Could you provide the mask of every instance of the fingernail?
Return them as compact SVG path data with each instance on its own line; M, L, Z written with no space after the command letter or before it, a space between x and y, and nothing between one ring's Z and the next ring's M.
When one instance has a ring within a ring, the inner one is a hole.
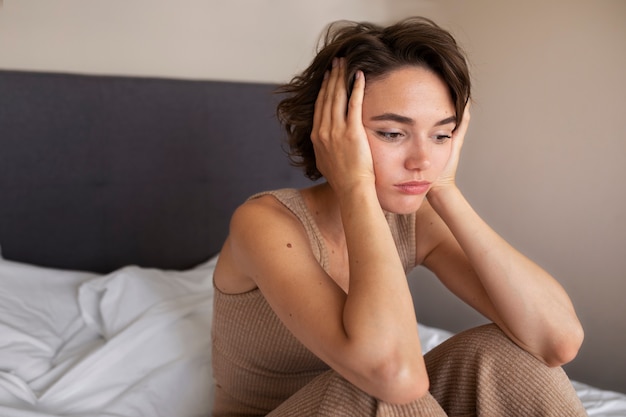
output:
M334 58L333 58L332 62L332 66L333 68L337 66L338 60L338 58L336 57Z

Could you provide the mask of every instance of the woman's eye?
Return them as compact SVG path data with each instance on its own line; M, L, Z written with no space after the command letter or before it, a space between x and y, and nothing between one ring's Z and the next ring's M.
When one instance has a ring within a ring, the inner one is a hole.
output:
M379 136L385 140L390 141L395 141L401 138L402 138L403 134L399 132L392 132L378 131L377 134Z
M434 137L434 141L438 143L444 143L448 140L451 139L451 135L444 134L442 135L435 135Z

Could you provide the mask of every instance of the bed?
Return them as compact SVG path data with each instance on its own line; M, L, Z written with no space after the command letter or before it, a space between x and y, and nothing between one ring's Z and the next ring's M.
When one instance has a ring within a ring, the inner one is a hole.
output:
M90 416L210 416L212 393L210 342L212 298L212 272L234 208L254 192L282 187L301 187L308 182L289 165L280 144L282 134L274 118L275 98L272 85L213 81L193 81L0 71L0 350L0 415L8 417ZM626 395L573 381L590 416L626 416ZM450 336L449 332L419 324L424 346L427 350Z

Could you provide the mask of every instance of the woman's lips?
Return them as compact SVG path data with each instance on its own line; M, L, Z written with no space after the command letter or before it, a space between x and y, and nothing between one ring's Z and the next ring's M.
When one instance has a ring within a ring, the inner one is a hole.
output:
M431 183L427 181L412 181L394 185L398 189L403 193L411 195L418 195L426 193L429 190Z

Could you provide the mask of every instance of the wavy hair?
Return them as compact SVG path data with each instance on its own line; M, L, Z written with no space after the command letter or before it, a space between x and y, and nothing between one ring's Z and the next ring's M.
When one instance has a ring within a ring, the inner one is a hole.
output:
M325 72L330 69L334 57L344 57L346 68L346 84L350 95L357 70L363 71L368 82L382 78L391 71L407 66L418 66L426 68L439 75L447 85L454 105L457 118L462 115L470 97L470 77L465 55L451 34L427 18L419 17L411 17L387 27L365 22L338 21L330 24L324 34L316 55L309 67L286 84L279 87L277 92L286 96L279 103L277 109L278 118L287 133L288 154L292 164L303 169L306 176L312 180L316 180L322 177L316 166L315 154L310 137L313 125L314 106Z

